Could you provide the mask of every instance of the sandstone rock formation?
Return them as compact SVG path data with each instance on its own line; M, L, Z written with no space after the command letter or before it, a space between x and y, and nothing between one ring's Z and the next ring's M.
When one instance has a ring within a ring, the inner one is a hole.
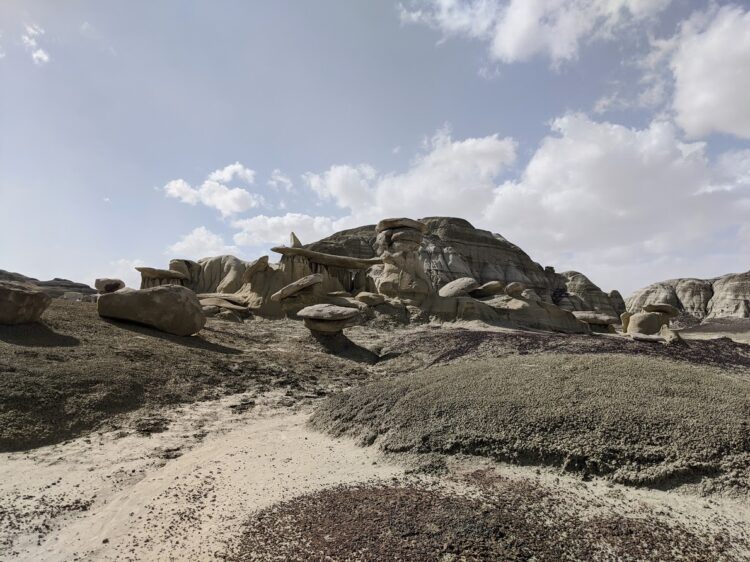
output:
M143 324L174 335L187 336L194 334L201 330L205 324L205 319L200 302L193 291L181 286L169 284L140 290L126 289L102 295L98 298L97 308L99 316Z
M95 287L100 294L104 294L114 292L125 287L125 283L121 279L105 278L99 278L95 280Z
M654 335L659 333L663 326L669 326L669 315L659 312L638 312L631 316L627 324L627 334L633 334Z
M730 274L707 280L691 278L676 279L655 283L637 291L626 300L628 311L634 312L641 311L647 304L658 303L670 304L682 314L697 321L716 318L750 318L750 271L738 274Z
M51 302L51 297L44 292L40 288L30 284L14 281L0 281L0 324L10 325L34 322L38 321L41 315Z
M183 286L188 279L186 275L178 271L161 269L148 267L136 267L135 269L141 273L141 289L145 289L159 286L170 285Z
M342 332L344 328L350 326L354 319L359 315L357 309L326 304L317 304L305 308L299 311L297 315L304 320L305 326L312 331L328 335L332 335Z
M505 283L498 281L488 281L470 292L471 296L478 299L495 296L495 295L504 293L506 287Z
M278 302L295 294L311 286L319 284L323 282L323 275L316 273L304 277L285 286L270 297L272 301Z
M468 277L463 277L450 282L439 289L439 295L443 297L450 297L465 296L469 294L473 291L479 288L479 285L475 279Z

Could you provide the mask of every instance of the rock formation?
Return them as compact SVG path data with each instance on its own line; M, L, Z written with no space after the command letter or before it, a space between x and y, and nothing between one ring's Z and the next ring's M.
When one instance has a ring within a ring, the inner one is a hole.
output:
M683 315L696 321L717 318L750 318L750 271L738 274L730 274L707 280L688 278L676 279L655 283L637 291L627 299L626 304L629 312L639 312L648 304L661 303L672 305Z
M53 298L60 298L67 292L76 292L85 295L94 295L98 292L93 288L85 284L75 282L65 279L57 278L47 281L40 281L37 279L25 276L21 274L0 270L0 281L16 281L39 287L44 293Z
M342 332L344 328L352 325L358 314L357 309L327 304L318 304L303 308L296 314L303 319L306 327L313 332L329 335L333 335Z
M39 287L26 283L14 281L0 281L0 324L10 325L34 322L38 321L41 315L51 302L51 297L44 292Z
M95 287L100 294L104 294L114 292L125 287L125 283L121 279L103 278L99 278L95 280Z
M143 324L174 335L187 336L194 334L201 330L205 324L205 319L200 302L193 291L183 286L169 284L140 290L126 289L102 295L98 298L97 308L99 316Z

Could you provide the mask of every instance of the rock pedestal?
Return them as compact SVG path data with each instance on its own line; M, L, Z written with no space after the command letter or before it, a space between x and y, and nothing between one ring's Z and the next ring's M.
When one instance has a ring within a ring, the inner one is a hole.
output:
M306 327L313 332L329 335L334 335L342 332L344 328L350 326L359 313L357 309L327 304L317 304L303 308L296 314L303 319Z

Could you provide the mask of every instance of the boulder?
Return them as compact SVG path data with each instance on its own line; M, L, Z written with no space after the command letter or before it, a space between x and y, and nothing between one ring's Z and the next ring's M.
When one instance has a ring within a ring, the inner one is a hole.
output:
M279 302L284 299L289 297L307 288L317 284L322 283L323 279L322 275L316 273L304 277L285 286L271 296L271 300L275 302Z
M479 284L475 279L468 277L463 277L450 282L439 289L438 294L442 297L454 297L467 295L472 291L478 288Z
M505 294L513 298L523 298L523 293L527 288L525 284L518 282L512 282L505 287Z
M303 319L306 327L312 331L328 334L333 334L341 332L345 327L349 326L359 313L357 309L327 304L317 304L304 308L296 314Z
M211 297L207 298L203 298L199 301L202 307L208 307L213 306L224 309L242 313L248 313L248 310L246 306L239 305L224 299L216 297Z
M229 322L238 323L242 323L243 319L236 312L229 310L222 310L214 316L214 319Z
M404 228L416 230L425 233L427 230L427 225L419 221L407 218L388 218L380 221L376 228L376 232L381 232L388 229L393 229Z
M669 318L666 314L659 312L639 312L632 315L629 319L627 329L628 334L634 333L646 335L655 335L659 333L662 327L669 324Z
M355 297L355 299L369 306L376 306L385 303L385 297L379 294L370 292L359 292Z
M504 294L506 285L503 282L495 280L496 281L489 281L471 291L470 290L470 295L475 298L485 298L494 296L498 294Z
M41 315L51 302L51 297L37 287L26 283L13 281L0 281L0 324L18 324L34 322L38 321Z
M577 319L593 325L606 326L613 325L618 323L618 318L607 314L591 311L573 311L572 313Z
M114 293L103 294L99 299L97 307L99 316L143 324L174 335L187 336L194 334L201 330L205 324L206 319L199 301L191 290L177 285L164 285L141 290L123 289Z
M95 280L95 287L100 294L104 294L114 292L125 287L125 283L121 279L107 278L99 278Z
M643 307L643 312L659 312L665 314L671 318L675 317L679 315L679 310L673 306L669 304L661 303L656 304L648 304Z

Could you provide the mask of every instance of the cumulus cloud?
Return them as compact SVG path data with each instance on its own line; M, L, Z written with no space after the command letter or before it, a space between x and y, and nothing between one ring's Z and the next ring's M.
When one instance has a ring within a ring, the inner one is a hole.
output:
M750 140L750 58L750 11L732 5L696 14L682 25L680 32L674 40L674 53L669 64L674 77L674 97L673 106L677 122L691 138L701 137L714 132L726 133Z
M525 61L537 56L546 56L555 63L576 59L582 43L592 39L608 39L632 22L642 22L657 15L667 7L671 0L415 0L406 6L400 5L400 15L403 22L427 24L449 36L462 35L488 42L491 57L505 63Z
M278 168L273 170L270 177L268 181L268 185L274 189L283 190L289 192L293 190L293 181Z
M219 235L212 232L204 226L199 226L184 236L177 242L169 246L166 251L168 255L180 258L196 260L205 257L238 253L238 247L230 245L225 245L223 238Z
M211 173L205 181L199 187L193 187L183 179L176 179L169 182L162 189L168 197L175 198L185 203L192 205L202 204L208 207L216 209L225 217L259 207L265 201L261 195L251 193L244 188L230 187L223 184L237 178L252 184L255 172L237 163Z
M22 43L31 56L34 63L38 65L44 65L50 61L50 57L48 53L38 45L38 38L45 33L44 29L35 24L32 24L24 26L24 32L21 37Z
M236 244L246 246L258 246L268 244L288 244L292 230L304 244L321 239L345 227L347 220L335 219L323 216L314 216L298 213L288 213L282 216L270 216L260 215L250 218L233 221L232 225L240 231L233 236Z

